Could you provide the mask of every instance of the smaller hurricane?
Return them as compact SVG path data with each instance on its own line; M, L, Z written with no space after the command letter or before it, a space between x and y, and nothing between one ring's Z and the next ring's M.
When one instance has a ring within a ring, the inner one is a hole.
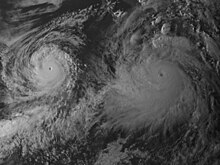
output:
M54 89L55 87L60 86L64 82L68 75L70 75L70 71L68 63L74 65L73 63L66 53L60 50L54 45L49 45L42 47L32 55L31 61L31 65L33 65L33 70L31 75L28 75L34 80L32 80L40 89L41 90L45 92L48 90Z
M54 19L45 25L35 28L9 47L3 44L1 46L1 82L4 87L2 90L1 101L4 102L4 106L1 110L0 131L0 159L3 160L8 158L13 151L21 144L23 148L22 155L24 156L31 152L48 147L52 142L56 140L58 136L62 138L64 142L76 137L84 129L78 128L74 131L75 127L82 117L82 110L94 101L97 101L92 99L95 94L95 86L102 83L100 77L104 75L109 76L102 67L106 67L104 63L101 63L102 58L99 54L93 55L91 49L87 50L86 40L88 39L83 31L86 21L98 13L97 11L93 11L92 7L76 12L68 13L64 14L60 17ZM19 139L23 139L24 143L20 144ZM82 123L84 127L88 127ZM14 138L16 140L9 140Z

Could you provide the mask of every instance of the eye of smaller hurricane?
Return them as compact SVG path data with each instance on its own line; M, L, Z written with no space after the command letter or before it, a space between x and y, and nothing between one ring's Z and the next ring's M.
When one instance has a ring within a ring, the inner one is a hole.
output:
M33 70L32 81L40 88L52 89L62 84L65 79L67 75L68 70L67 63L65 60L67 55L62 51L57 48L56 46L52 45L48 45L42 47L32 55L31 63L32 63L34 69Z

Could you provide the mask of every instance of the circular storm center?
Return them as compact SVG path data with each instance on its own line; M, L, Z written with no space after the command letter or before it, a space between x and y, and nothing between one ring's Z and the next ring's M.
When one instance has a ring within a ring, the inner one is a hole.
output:
M150 65L150 75L151 79L150 82L155 86L157 90L154 91L161 91L159 92L165 91L170 93L175 93L179 91L181 87L182 81L182 77L179 71L178 67L170 63L166 62L160 62Z
M178 67L177 67L172 64L164 62L160 62L151 65L150 68L149 76L151 77L149 81L148 82L149 86L146 86L146 93L142 93L146 96L146 95L149 97L144 97L148 99L146 99L143 106L148 107L147 109L150 111L154 111L155 112L163 110L167 110L173 104L175 104L176 99L180 97L181 92L183 89L183 82L181 74L179 71Z
M64 57L64 54L58 49L54 46L47 46L45 47L41 47L38 51L33 54L32 61L32 63L34 67L33 73L34 73L32 77L33 78L33 82L35 82L37 86L51 89L56 86L60 85L65 79L66 75L66 70L64 65L65 59L61 57Z
M135 76L131 76L136 79L134 80L135 84L140 84L142 85L138 87L139 89L138 96L139 97L135 96L136 100L134 104L133 105L142 111L143 109L145 112L144 114L148 116L148 117L155 118L159 117L168 111L180 96L183 89L184 85L181 74L178 68L178 67L171 63L161 61L163 62L158 62L147 65L145 64L136 68L136 69L132 71ZM137 74L141 74L137 76L136 77Z
M169 113L174 110L185 88L185 77L184 75L177 65L167 61L151 61L151 63L146 61L140 64L134 66L128 70L125 68L118 71L119 77L120 77L115 84L113 89L106 98L105 106L106 112L110 119L114 119L112 122L129 129L135 129L142 125L149 124L155 121L159 121L161 119Z
M53 59L53 57L49 57L45 59L43 59L41 67L40 66L38 72L37 70L38 77L40 81L40 84L46 86L52 86L58 83L59 81L64 79L64 71L62 67L56 60L57 59Z

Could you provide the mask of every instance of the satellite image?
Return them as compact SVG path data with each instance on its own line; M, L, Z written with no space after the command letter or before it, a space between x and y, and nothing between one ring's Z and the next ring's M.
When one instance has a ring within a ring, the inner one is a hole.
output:
M0 165L220 165L220 0L215 0L0 0Z

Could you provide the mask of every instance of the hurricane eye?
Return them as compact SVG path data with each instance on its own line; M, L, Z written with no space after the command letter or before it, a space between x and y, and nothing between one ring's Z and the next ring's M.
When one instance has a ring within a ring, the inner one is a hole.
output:
M158 74L158 78L159 77L163 78L165 75L161 70Z
M68 74L69 76L70 72L74 72L76 71L70 69L69 65L67 60L68 54L59 49L57 46L53 45L47 45L40 48L33 54L31 58L31 62L35 69L32 71L31 75L33 75L30 80L38 86L39 86L44 89L44 87L51 88L49 89L54 89L53 86L60 85L66 80L68 79ZM72 65L77 65L75 64L74 64L72 60L68 61L73 63Z

